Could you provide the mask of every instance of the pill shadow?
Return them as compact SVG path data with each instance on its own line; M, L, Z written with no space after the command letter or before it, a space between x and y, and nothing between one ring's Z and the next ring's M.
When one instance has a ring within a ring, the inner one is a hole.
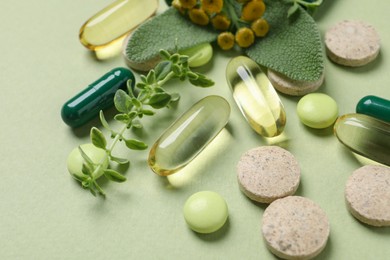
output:
M332 125L326 128L322 129L316 129L309 127L305 125L304 126L305 130L311 133L310 134L320 137L332 136L334 132L333 129L334 124L332 124Z
M227 236L231 228L230 218L228 218L223 226L218 230L212 233L206 234L198 233L194 231L192 231L198 238L204 241L211 242L219 241L220 240Z
M336 66L341 69L352 73L357 74L360 76L363 74L371 72L377 70L383 63L383 56L381 51L380 51L375 59L369 63L365 65L356 67L353 67L341 65L334 62L329 59L329 61Z

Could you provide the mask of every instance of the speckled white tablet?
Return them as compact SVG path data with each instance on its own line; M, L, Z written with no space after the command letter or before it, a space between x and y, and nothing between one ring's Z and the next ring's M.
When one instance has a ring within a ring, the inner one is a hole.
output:
M284 149L277 146L263 146L261 147L253 148L242 155L237 165L237 175L240 188L246 196L255 201L263 203L269 203L277 199L294 194L299 185L300 179L300 168L297 161L291 153Z
M347 207L353 216L362 222L374 226L390 226L390 168L385 166L373 165L366 165L354 171L352 175L348 178L345 189L345 196Z
M356 21L344 20L329 29L325 35L325 44L328 57L337 64L356 67L357 66L362 66L374 60L378 55L380 48L380 38L374 27L362 21Z
M275 89L282 93L287 95L298 96L302 96L309 93L316 91L323 84L325 77L323 73L317 81L300 81L291 79L281 74L270 69L269 68L267 74L271 83Z
M328 219L325 212L316 204L312 201L306 198L298 196L289 196L272 202L266 209L263 215L262 224L262 233L268 248L272 253L281 258L286 259L310 259L316 256L325 248L330 232L330 227Z

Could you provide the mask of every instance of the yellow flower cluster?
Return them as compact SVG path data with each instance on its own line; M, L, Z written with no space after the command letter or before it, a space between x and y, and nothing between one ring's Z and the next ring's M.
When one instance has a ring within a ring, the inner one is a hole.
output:
M174 0L171 5L182 13L182 14L187 15L192 22L198 25L206 26L210 24L212 27L221 32L218 37L217 42L220 47L224 50L228 50L234 47L235 43L242 48L246 48L252 45L255 41L255 37L263 37L269 32L269 23L262 17L265 11L266 7L263 0Z

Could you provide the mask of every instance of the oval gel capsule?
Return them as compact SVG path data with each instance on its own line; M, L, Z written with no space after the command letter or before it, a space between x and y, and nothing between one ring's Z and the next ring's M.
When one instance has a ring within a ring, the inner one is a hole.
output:
M252 128L259 134L265 137L273 137L282 133L286 123L286 116L284 108L278 95L266 75L254 61L244 56L240 56L232 59L227 66L226 73L227 81L233 94L235 100L242 113Z
M361 99L358 103L356 107L356 113L366 114L387 122L390 122L390 100L386 100L386 99L375 96L369 95L371 96L366 96Z
M105 47L117 41L123 40L129 32L136 28L139 25L154 14L157 10L159 2L156 0L117 0L103 9L87 20L81 28L79 35L80 41L83 45L92 50L96 50L99 48Z
M149 154L148 163L151 169L158 175L165 176L172 174L176 172L185 166L191 161L211 142L224 127L227 123L230 115L230 107L227 101L223 98L219 96L208 96L195 104L171 125L154 144L151 149Z
M135 79L133 74L130 70L123 68L115 68L91 84L85 89L72 98L63 105L61 112L62 120L68 125L72 127L79 127L98 115L100 111L113 106L114 93L119 89L127 90L127 81L132 80L132 86L134 89Z
M342 143L353 152L380 163L390 166L390 124L372 117L362 114L347 114L338 118L335 124L334 129L335 134L341 143Z

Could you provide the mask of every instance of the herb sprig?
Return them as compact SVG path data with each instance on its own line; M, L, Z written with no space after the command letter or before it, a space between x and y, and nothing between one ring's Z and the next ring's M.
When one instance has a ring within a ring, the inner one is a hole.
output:
M292 16L297 10L299 8L299 4L300 5L306 9L308 13L312 15L318 7L322 4L323 0L291 0L287 1L292 3L292 5L288 11L288 17Z
M112 141L109 145L104 133L96 127L92 127L90 133L90 140L94 146L103 150L107 153L100 162L94 163L80 146L79 148L80 154L84 160L82 168L82 175L72 176L77 180L81 182L83 188L87 189L95 196L99 194L105 197L105 193L96 180L104 175L108 180L118 182L125 182L127 178L115 170L106 168L107 162L114 162L120 165L125 165L129 163L128 159L118 157L112 154L117 143L122 142L131 150L145 150L148 146L146 143L137 139L124 137L126 130L133 128L142 128L143 126L140 120L145 116L153 116L156 110L168 107L174 102L178 101L180 97L178 93L168 93L162 86L172 79L177 78L182 81L188 80L192 85L200 87L209 87L215 84L213 81L202 74L192 71L189 66L190 57L177 53L171 54L165 50L160 50L161 62L157 64L155 68L149 71L147 75L141 75L140 80L133 89L131 79L127 83L127 93L123 90L118 90L114 97L115 108L120 112L113 118L124 125L118 130L112 128L107 121L102 111L100 111L100 120L104 128L110 132Z

